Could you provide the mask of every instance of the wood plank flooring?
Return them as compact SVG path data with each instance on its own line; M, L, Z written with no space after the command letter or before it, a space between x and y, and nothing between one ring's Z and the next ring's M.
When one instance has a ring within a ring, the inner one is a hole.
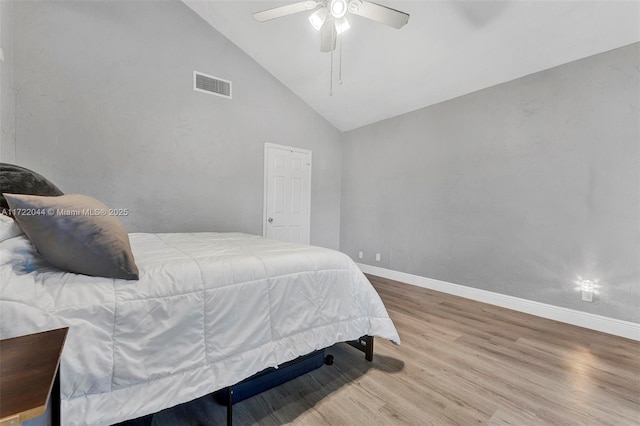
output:
M335 362L234 406L234 419L236 425L466 425L640 425L640 342L617 337L433 291L370 276L400 334L402 345L398 346L377 338L373 363L366 362L362 353L343 343L328 349L335 357ZM208 396L154 415L153 426L210 425L225 425L225 409Z

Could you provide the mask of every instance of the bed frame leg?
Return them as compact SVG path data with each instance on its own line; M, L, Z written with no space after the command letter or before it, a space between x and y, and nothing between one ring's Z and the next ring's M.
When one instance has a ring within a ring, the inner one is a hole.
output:
M373 336L363 336L364 343L365 345L365 359L370 362L373 360L373 356L374 338Z
M356 340L347 342L348 344L365 353L365 359L371 362L373 359L374 336L365 335Z
M233 422L233 387L231 386L227 388L227 411L226 409L227 423L226 421L227 426L232 426Z
M60 372L58 367L55 377L52 390L51 391L51 396L50 400L52 417L51 422L52 426L61 426L61 412L60 383Z

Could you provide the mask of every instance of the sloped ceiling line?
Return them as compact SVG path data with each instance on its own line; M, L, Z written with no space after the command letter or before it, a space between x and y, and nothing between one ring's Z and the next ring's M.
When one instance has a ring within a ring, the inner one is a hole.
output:
M335 88L332 97L328 94L329 68L329 54L318 51L319 36L307 19L312 12L305 12L262 23L251 18L254 12L295 2L291 1L218 1L182 0L187 5L217 30L248 54L337 128L346 131L434 104L530 74L640 41L640 2L607 0L597 1L376 1L381 4L410 14L409 24L398 30L355 16L350 17L351 28L343 34L343 84Z

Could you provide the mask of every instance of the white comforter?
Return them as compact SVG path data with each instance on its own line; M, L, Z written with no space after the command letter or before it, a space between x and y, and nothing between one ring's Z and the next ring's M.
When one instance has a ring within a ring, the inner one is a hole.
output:
M190 234L130 234L131 245L140 271L140 281L113 280L61 272L43 261L24 236L0 242L0 339L66 326L70 328L61 363L62 420L64 425L108 424L148 414L204 395L237 382L267 367L272 367L312 351L367 334L399 342L398 335L378 295L355 264L345 255L333 250L291 244L238 233L194 233Z

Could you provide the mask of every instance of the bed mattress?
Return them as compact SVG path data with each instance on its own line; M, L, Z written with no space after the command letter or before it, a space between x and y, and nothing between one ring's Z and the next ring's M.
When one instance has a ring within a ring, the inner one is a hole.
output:
M0 242L0 339L66 326L70 328L61 363L61 415L63 425L104 425L149 414L199 397L240 381L268 367L273 367L307 353L368 334L399 342L399 337L377 293L352 260L341 252L317 247L292 244L239 233L130 234L131 245L140 273L139 281L99 278L63 272L49 265L38 255L24 235Z

